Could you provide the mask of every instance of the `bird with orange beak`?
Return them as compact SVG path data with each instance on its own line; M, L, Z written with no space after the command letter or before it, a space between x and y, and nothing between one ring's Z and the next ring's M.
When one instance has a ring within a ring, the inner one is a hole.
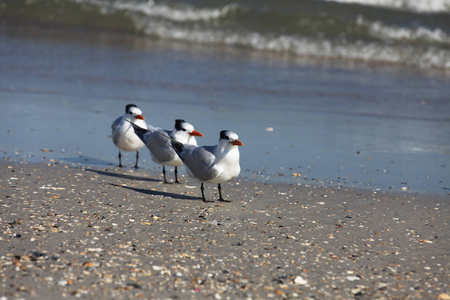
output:
M230 202L222 197L221 188L221 184L227 182L236 178L240 174L239 153L238 146L244 145L238 138L237 134L230 131L224 130L220 132L220 138L218 144L213 146L205 146L199 147L187 144L183 144L171 139L172 146L187 168L187 174L201 182L201 186L202 198L204 202L212 202L205 199L204 192L204 183L209 183L218 184L219 197L219 201Z
M138 168L139 153L139 149L144 148L144 144L134 131L131 124L135 124L140 127L147 129L147 125L140 109L136 105L132 104L127 104L125 110L125 114L115 120L111 126L112 130L112 139L115 146L119 148L119 167L122 167L122 160L121 162L122 155L121 151L136 151L136 159L135 168Z
M195 130L191 124L181 119L177 119L173 130L153 129L145 129L141 128L136 125L132 125L136 133L146 145L150 152L153 161L163 166L162 173L163 173L164 183L169 183L166 178L166 173L165 166L170 166L175 168L174 173L175 178L174 183L180 183L178 176L178 167L183 165L182 161L171 146L171 139L172 139L183 144L187 144L197 146L196 137L203 137L203 134Z

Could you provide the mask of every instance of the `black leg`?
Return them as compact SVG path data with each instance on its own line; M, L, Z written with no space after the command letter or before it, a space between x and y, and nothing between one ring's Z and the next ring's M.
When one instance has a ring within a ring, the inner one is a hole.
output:
M221 185L219 182L218 186L219 196L219 201L224 202L230 202L232 201L223 199L221 191Z
M166 184L169 183L166 179L166 172L164 164L163 166L163 171L162 169L164 179L164 183Z
M175 183L180 183L179 179L178 178L178 173L176 165L175 167L175 172L174 170L175 176Z
M122 156L120 148L119 151L119 156L118 154L119 162L119 166L117 167L122 168L121 158Z
M201 183L201 186L202 198L205 203L206 201L204 194L204 188L203 183Z
M135 168L139 168L138 165L139 155L139 151L136 151L136 161Z
M209 201L207 200L206 199L204 195L204 190L203 181L201 184L201 190L202 194L203 202L215 202L210 200Z

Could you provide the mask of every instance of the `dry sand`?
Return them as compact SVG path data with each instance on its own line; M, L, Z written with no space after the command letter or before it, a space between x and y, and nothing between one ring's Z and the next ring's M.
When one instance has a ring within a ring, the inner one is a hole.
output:
M449 197L403 193L390 193L297 185L267 184L241 179L223 186L224 196L234 201L230 203L202 203L198 183L185 178L180 185L161 183L159 174L145 170L80 168L58 164L15 164L4 162L0 165L1 193L0 225L1 299L55 299L79 297L89 299L135 298L152 299L374 299L449 299ZM215 186L207 185L207 198L217 198Z

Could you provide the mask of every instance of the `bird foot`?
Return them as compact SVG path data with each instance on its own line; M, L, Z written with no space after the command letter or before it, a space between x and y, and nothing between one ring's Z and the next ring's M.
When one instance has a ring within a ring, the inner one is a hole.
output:
M231 200L219 199L220 203L221 202L231 203L232 201Z

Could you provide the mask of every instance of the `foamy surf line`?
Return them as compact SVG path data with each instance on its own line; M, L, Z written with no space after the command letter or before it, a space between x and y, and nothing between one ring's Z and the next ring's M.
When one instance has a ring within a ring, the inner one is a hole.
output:
M342 3L352 3L364 5L378 6L382 7L398 9L403 10L408 10L420 12L446 12L450 11L450 1L446 0L423 0L419 1L415 0L324 0L326 1Z

